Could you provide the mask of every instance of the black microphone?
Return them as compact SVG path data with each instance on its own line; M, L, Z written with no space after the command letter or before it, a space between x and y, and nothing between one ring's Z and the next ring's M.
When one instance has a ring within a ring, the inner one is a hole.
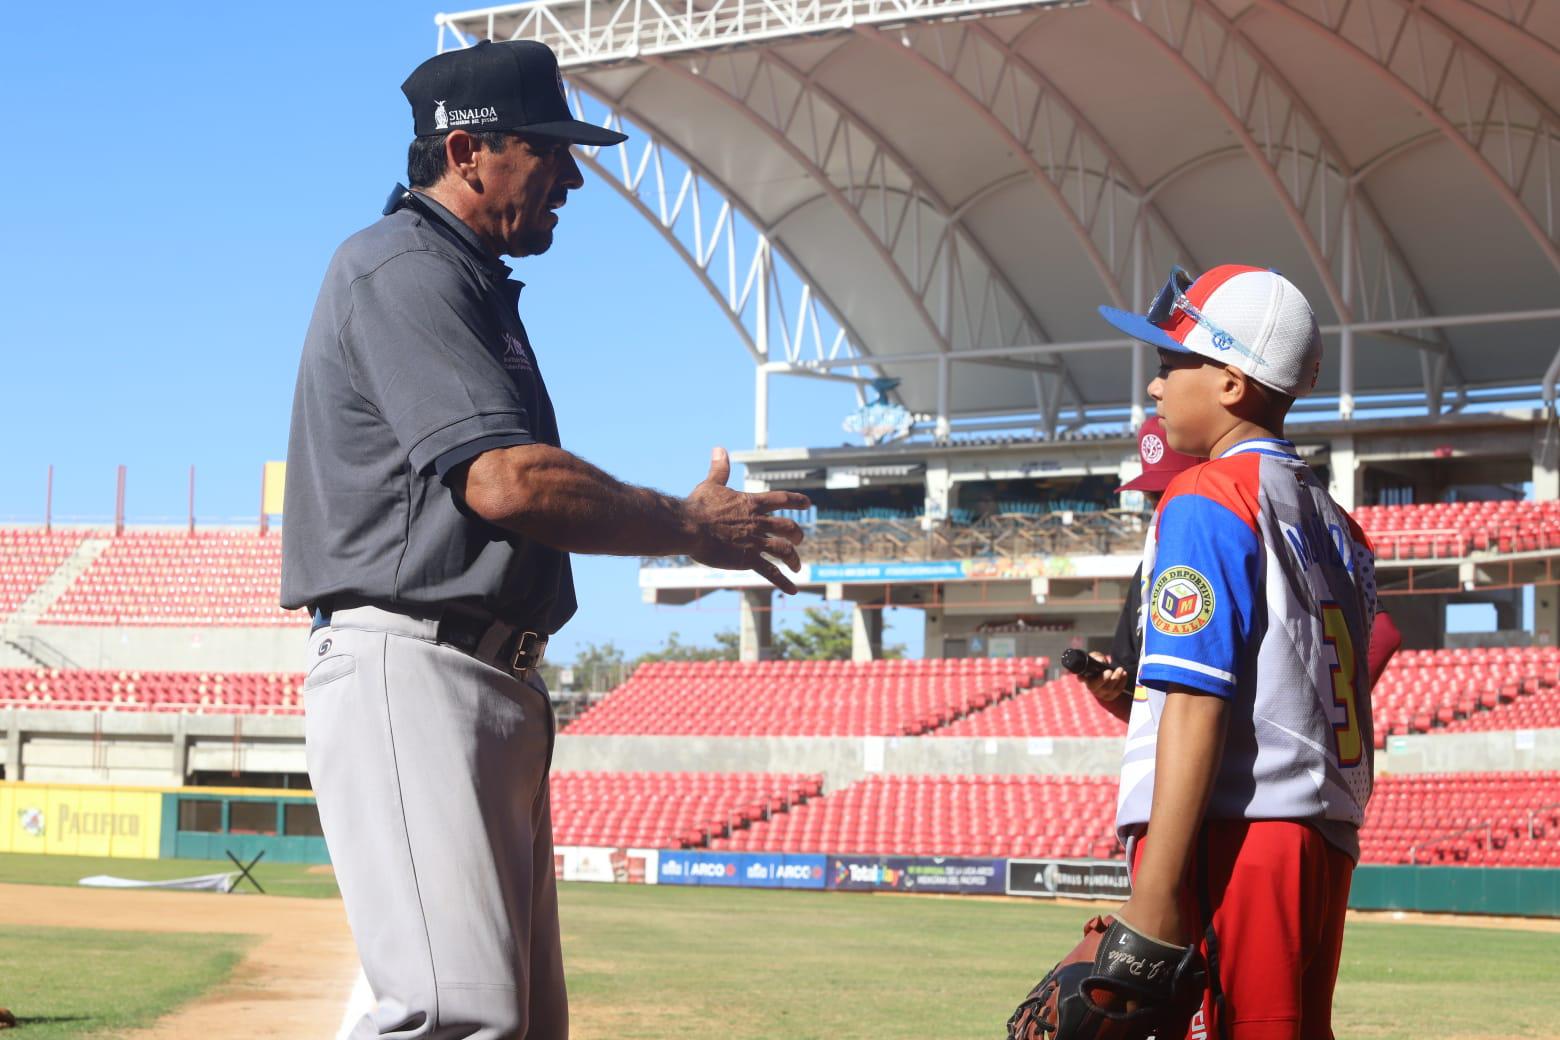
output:
M1103 675L1105 668L1104 664L1084 651L1076 648L1070 648L1062 652L1060 662L1062 667L1073 674L1084 679L1097 678Z

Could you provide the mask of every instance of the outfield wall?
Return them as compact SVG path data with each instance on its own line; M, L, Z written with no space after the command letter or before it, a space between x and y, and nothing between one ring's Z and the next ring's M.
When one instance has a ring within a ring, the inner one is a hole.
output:
M1126 865L1122 860L1013 859L688 850L641 850L569 847L556 850L556 870L560 880L711 887L737 887L985 895L1123 901L1131 894ZM1365 865L1357 868L1349 902L1352 909L1560 917L1560 871L1551 869Z
M222 859L228 851L248 861L260 850L272 861L323 863L329 861L312 792L250 789L136 787L13 782L0 782L0 852L138 858Z
M220 860L230 855L247 862L262 853L271 862L329 863L312 792L202 787L162 788L0 782L0 852L116 857ZM1123 899L1130 892L1123 860L1017 859L575 847L555 849L555 870L561 880L705 886L1002 894L1047 898ZM1560 869L1362 865L1356 871L1349 905L1357 909L1560 917Z
M0 852L119 857L148 859L160 857L163 819L162 793L157 790L77 785L0 783Z

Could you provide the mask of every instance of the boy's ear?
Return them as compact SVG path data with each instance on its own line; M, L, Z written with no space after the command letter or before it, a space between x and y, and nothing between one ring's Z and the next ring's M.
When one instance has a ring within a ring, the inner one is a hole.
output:
M1249 404L1253 391L1248 378L1244 372L1232 366L1224 366L1221 370L1219 386L1219 402L1228 409L1236 409L1245 404Z

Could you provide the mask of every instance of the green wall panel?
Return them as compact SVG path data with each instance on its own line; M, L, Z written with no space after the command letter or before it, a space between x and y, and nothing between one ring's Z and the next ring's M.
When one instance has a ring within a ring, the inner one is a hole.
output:
M1560 915L1560 870L1524 868L1468 867L1427 867L1363 865L1355 870L1349 905L1356 909L1555 917Z

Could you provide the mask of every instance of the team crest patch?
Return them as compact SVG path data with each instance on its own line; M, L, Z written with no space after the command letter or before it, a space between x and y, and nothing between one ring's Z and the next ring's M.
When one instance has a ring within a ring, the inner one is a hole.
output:
M1196 570L1185 566L1171 566L1160 575L1153 588L1150 613L1153 625L1159 631L1168 635L1180 636L1193 634L1203 629L1212 618L1215 607L1215 596L1206 578Z

